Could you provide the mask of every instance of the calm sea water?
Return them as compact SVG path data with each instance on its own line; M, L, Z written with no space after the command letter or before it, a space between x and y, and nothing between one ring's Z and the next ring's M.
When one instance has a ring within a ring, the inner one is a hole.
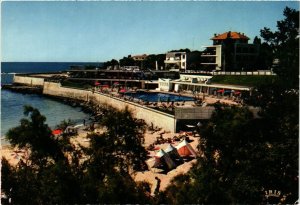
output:
M72 119L75 123L79 123L83 122L83 119L88 119L89 115L86 114L81 111L80 108L76 108L69 106L57 101L41 96L29 94L24 94L16 93L6 90L1 90L1 137L5 135L10 128L14 127L19 125L20 119L24 118L23 111L24 105L30 105L38 109L47 119L46 123L52 128L53 128L62 121L65 120ZM11 83L13 78L13 74L6 74L9 73L21 73L44 72L52 72L56 71L67 70L70 65L98 65L98 63L1 63L1 84ZM8 144L5 140L1 138L1 143L4 144Z

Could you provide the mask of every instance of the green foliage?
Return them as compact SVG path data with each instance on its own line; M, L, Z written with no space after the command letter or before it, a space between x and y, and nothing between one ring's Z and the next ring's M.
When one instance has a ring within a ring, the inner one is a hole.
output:
M86 193L88 199L94 199L93 201L100 203L142 203L149 203L149 198L145 196L145 191L144 186L137 186L128 173L142 168L147 154L142 144L144 139L142 134L144 133L144 123L133 118L128 110L118 111L114 110L111 108L107 108L104 112L104 117L99 123L107 130L101 134L92 133L87 136L91 139L91 146L85 150L86 155L91 157L86 162L87 174L84 179L86 188L85 195ZM96 189L93 187L99 187Z
M103 67L106 68L110 66L120 65L119 64L119 62L115 59L113 59L109 61L103 63Z
M136 62L133 58L130 57L132 56L127 56L129 57L123 57L123 58L119 60L120 64L120 66L139 66L140 63Z
M191 52L190 49L186 48L184 49L171 50L170 52L187 52L187 53Z
M64 154L60 151L58 143L53 137L51 133L51 130L46 123L45 125L46 118L40 114L38 110L30 106L24 106L24 115L29 117L29 119L25 119L25 118L20 121L20 126L10 129L7 133L6 138L12 146L17 146L20 148L29 148L32 152L32 156L42 159L46 157L50 157L54 159L62 159Z
M261 29L261 35L264 40L272 50L273 58L279 60L279 65L274 68L274 73L275 72L283 78L290 87L294 87L299 88L299 78L298 80L299 72L299 11L286 7L283 13L285 18L281 21L277 21L277 31L273 32L268 28Z
M156 54L158 55L151 54L153 55L148 55L144 61L143 64L144 64L144 68L153 69L157 68L156 67L156 60L157 62L158 68L161 69L159 68L166 66L164 65L164 61L166 57L166 55L164 54Z
M146 151L141 145L143 139L144 123L133 118L128 110L120 111L116 111L110 108L103 110L105 117L101 123L107 128L107 131L99 135L94 133L89 135L91 139L91 146L86 148L72 144L69 137L65 136L56 137L52 136L50 128L45 124L46 118L40 114L38 110L27 105L24 109L24 113L30 119L22 119L19 126L11 129L7 134L9 142L14 146L28 150L28 156L21 159L16 167L10 166L6 159L2 159L2 192L16 204L21 204L25 202L29 204L63 204L86 203L150 203L150 198L145 194L150 191L148 183L136 184L129 174L129 170L136 170L141 168L146 155ZM61 123L64 127L66 122Z
M79 89L90 89L94 87L94 86L91 85L91 82L79 81L74 81L66 79L66 80L61 81L61 85L67 87L71 87Z
M213 83L237 85L252 86L258 87L259 86L263 84L270 84L275 81L278 77L276 76L264 76L256 75L258 76L253 75L245 76L234 76L228 75L230 76L213 76L213 78L211 78L211 82Z
M273 60L274 56L273 55L271 46L265 42L263 43L262 44L261 39L256 36L253 41L253 44L255 44L259 46L259 50L257 59L256 60L255 65L254 65L256 69L261 70L270 70L272 67Z
M183 201L186 203L253 203L266 203L263 190L279 190L285 195L290 195L290 198L284 203L290 203L295 201L298 197L298 163L298 121L295 119L297 115L288 116L291 114L286 107L273 113L268 110L266 114L263 110L260 118L254 119L252 113L246 108L234 107L230 107L220 104L215 105L216 110L211 119L201 127L200 132L201 140L198 147L202 152L202 156L198 159L196 164L189 173L184 176L174 179L171 184L164 193L167 203L175 204L179 204ZM176 190L176 194L172 194Z
M100 123L108 130L103 134L98 137L90 136L91 140L91 149L97 152L103 152L100 156L108 155L109 161L114 165L116 165L124 171L126 171L131 167L135 170L143 169L144 161L147 157L147 153L145 149L142 145L144 141L144 137L143 135L145 128L145 123L132 117L127 107L124 111L116 111L110 108L107 113Z

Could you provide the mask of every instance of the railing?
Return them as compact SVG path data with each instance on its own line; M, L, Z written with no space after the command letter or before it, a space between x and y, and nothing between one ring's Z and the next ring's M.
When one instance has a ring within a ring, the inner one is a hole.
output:
M184 70L186 71L180 73L185 74L192 74L196 73L200 74L217 75L277 75L271 71L227 71L221 71L215 72L207 71L189 70Z
M220 72L211 72L212 75L277 75L275 74L271 71L250 71L232 72L218 71Z

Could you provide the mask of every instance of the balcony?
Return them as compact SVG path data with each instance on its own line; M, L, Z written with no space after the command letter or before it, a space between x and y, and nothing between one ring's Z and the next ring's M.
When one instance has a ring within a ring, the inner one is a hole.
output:
M175 58L168 58L163 62L166 63L180 63L181 62L181 58L177 57Z

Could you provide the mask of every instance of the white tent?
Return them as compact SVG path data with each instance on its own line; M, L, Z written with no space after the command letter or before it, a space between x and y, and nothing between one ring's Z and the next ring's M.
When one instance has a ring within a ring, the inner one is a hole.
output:
M185 139L177 145L176 148L180 156L191 156L191 155L195 157L197 156L196 152L188 142Z
M152 157L154 158L150 158L150 159L146 161L146 165L147 164L149 169L157 167L160 165L160 160L158 158Z
M169 155L171 158L171 159L175 160L177 159L182 160L182 159L179 154L176 148L170 144L168 146L164 151L169 154Z
M156 167L164 163L166 164L169 169L171 169L175 167L176 167L176 165L170 157L168 153L165 152L161 149L155 156L156 159L160 161L157 161L160 163L156 163L155 162L154 167Z

